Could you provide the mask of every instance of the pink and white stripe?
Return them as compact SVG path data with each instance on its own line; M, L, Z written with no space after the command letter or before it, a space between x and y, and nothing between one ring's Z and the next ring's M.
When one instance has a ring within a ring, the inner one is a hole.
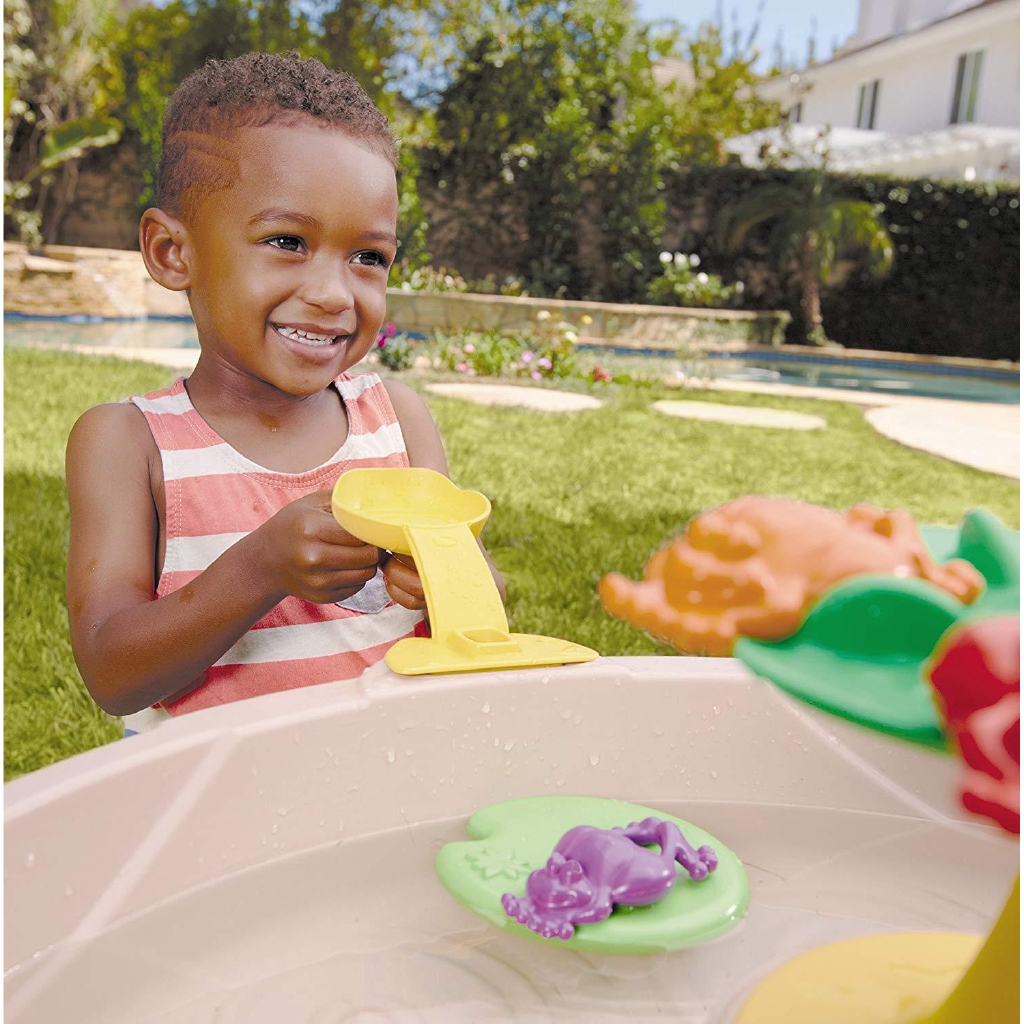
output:
M129 399L144 414L161 454L166 494L166 555L156 594L161 598L188 584L231 546L267 520L283 506L307 493L331 488L342 473L356 467L404 467L409 465L403 434L383 383L377 374L341 375L333 382L343 399L348 420L348 436L336 453L323 465L302 474L272 472L249 460L220 438L193 408L182 378L165 390ZM406 610L388 599L379 574L349 606L311 604L290 596L281 602L202 675L202 682L183 699L163 705L172 716L269 692L355 677L380 659L399 638L426 634L423 613Z

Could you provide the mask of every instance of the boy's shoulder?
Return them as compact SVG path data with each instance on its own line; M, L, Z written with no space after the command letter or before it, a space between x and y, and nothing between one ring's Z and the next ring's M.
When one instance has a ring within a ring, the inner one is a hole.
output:
M135 404L124 401L102 404L88 409L79 417L72 429L67 446L68 457L95 457L107 459L132 451L147 455L156 447L142 411Z

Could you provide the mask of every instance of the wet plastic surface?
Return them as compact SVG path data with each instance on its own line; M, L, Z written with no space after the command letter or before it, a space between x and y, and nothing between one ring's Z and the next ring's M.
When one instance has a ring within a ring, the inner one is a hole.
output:
M954 802L959 770L955 761L801 707L730 660L626 657L567 667L410 679L376 668L361 680L281 693L199 713L9 783L5 790L6 1015L17 1024L171 1024L300 1024L345 1018L366 1021L731 1021L758 980L798 954L847 937L900 930L987 931L1005 901L1018 863L1019 847L992 827L971 823ZM742 924L716 941L696 948L639 958L582 953L492 928L456 903L436 879L432 862L442 845L464 839L467 819L481 806L522 797L562 793L632 801L701 826L739 855L750 881L750 908Z

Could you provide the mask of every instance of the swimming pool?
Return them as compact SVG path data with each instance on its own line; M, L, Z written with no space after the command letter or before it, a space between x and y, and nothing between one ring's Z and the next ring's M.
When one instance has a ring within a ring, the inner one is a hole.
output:
M809 354L765 352L743 353L706 352L695 362L688 362L673 352L654 349L635 349L580 346L580 350L610 366L635 369L656 359L670 373L727 381L793 385L797 386L999 404L1020 404L1019 375L1008 370L931 364L908 369L907 364L881 358L877 360Z
M607 365L649 373L653 362L661 373L682 373L728 381L763 383L1002 404L1020 404L1019 375L1003 369L928 364L926 370L890 360L864 360L814 354L759 352L754 355L743 353L704 353L698 365L681 360L676 353L662 350L579 345L579 353ZM185 318L152 318L148 320L100 320L84 318L43 318L4 314L4 338L8 344L79 345L119 348L198 348L195 323Z

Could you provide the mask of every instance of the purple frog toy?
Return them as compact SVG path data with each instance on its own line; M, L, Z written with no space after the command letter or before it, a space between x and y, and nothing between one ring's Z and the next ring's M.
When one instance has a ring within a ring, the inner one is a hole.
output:
M501 898L506 914L546 938L571 939L577 925L600 922L610 916L614 903L638 907L655 903L671 889L676 879L676 863L680 864L695 882L704 879L717 865L717 855L709 845L694 850L675 823L651 817L623 828L602 829L586 825L577 826L563 835L544 868L533 871L527 880L524 898L507 893ZM654 844L660 845L660 854L645 847Z

